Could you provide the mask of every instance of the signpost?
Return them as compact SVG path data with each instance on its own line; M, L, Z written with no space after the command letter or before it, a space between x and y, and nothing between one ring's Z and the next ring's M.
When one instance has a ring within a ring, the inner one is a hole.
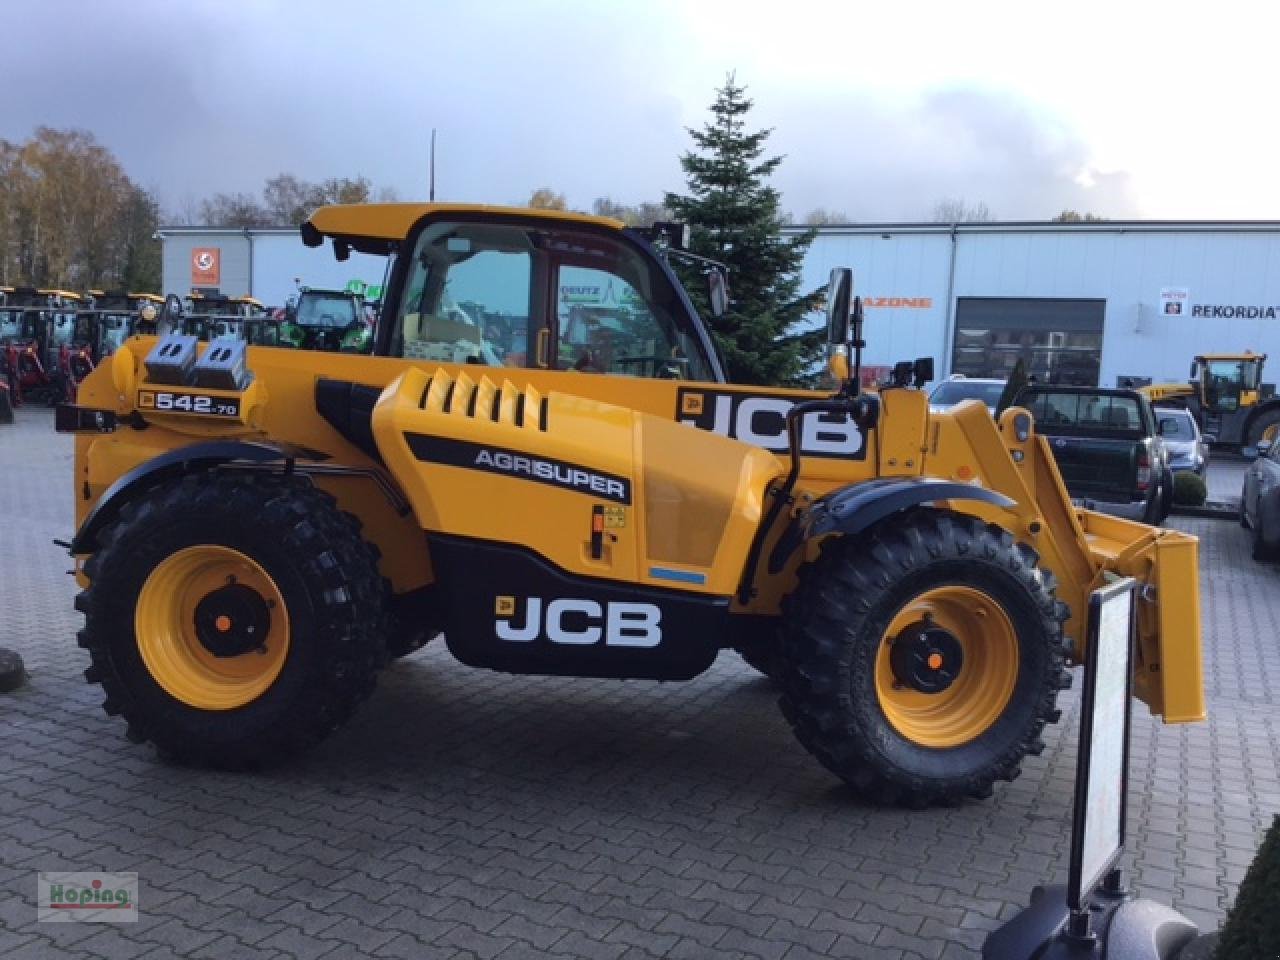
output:
M1135 579L1127 578L1095 591L1090 598L1086 657L1067 899L1071 915L1068 934L1080 938L1092 937L1088 899L1101 884L1111 896L1124 893L1117 862L1124 847L1127 807L1134 616Z
M1197 934L1196 926L1169 907L1146 900L1132 900L1124 888L1118 863L1125 841L1134 642L1138 602L1137 581L1125 577L1094 591L1090 596L1068 885L1035 888L1029 906L987 938L982 955L990 960L1048 960L1099 958L1110 960L1168 960Z

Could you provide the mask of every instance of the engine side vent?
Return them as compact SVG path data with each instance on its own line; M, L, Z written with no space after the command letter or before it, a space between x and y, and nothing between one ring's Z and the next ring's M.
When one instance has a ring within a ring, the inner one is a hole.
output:
M515 427L544 432L548 429L548 398L531 385L521 389L506 379L499 384L482 374L477 381L463 370L455 378L442 370L433 373L419 403L420 408L429 413L487 420Z

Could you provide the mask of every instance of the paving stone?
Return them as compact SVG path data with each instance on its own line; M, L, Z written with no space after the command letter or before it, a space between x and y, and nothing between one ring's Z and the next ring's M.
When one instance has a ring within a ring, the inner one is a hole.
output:
M88 657L76 644L75 585L51 539L71 533L70 438L53 433L50 411L24 407L0 433L0 512L6 523L7 560L0 560L0 608L6 611L4 644L22 655L30 677L21 689L4 695L0 750L0 952L4 957L87 956L385 957L777 957L974 958L986 933L1025 905L1032 885L1065 879L1080 687L1063 695L1064 723L1046 731L1046 750L991 799L944 810L905 812L862 804L797 746L775 707L776 692L734 656L724 655L706 675L684 685L513 676L463 668L438 642L386 669L374 696L346 728L297 761L254 775L162 765L148 748L127 743L122 722L101 713L101 692L82 680ZM1204 928L1219 926L1280 798L1280 569L1252 562L1247 533L1231 523L1178 517L1172 523L1201 537L1207 724L1166 727L1135 709L1127 874L1136 891L1171 902ZM136 870L142 879L141 923L57 931L34 922L34 873L54 868Z

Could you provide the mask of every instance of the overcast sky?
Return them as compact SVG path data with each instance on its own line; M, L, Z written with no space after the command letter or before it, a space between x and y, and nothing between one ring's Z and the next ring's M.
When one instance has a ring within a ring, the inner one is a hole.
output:
M429 130L436 126L438 199L522 203L536 186L551 185L581 208L603 194L633 204L683 186L677 158L729 70L748 86L757 125L773 127L772 149L787 156L774 181L797 217L820 205L864 221L925 219L943 196L986 203L1000 219L1048 218L1066 206L1115 218L1280 218L1280 134L1276 106L1280 14L1274 4L1195 3L949 3L660 0L405 2L192 0L10 0L0 70L0 138L22 141L40 124L88 129L117 154L133 179L156 191L169 212L216 192L259 192L263 179L285 170L310 179L361 174L409 199L426 198Z

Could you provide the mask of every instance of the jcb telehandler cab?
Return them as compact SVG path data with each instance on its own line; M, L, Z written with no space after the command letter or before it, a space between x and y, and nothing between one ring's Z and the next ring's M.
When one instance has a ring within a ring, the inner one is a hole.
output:
M1199 355L1193 359L1188 383L1151 384L1141 389L1156 403L1184 406L1193 414L1211 443L1253 449L1262 441L1274 442L1280 434L1280 398L1275 397L1275 384L1263 384L1262 377L1266 356L1247 352L1240 354Z
M59 409L59 428L75 432L76 559L89 681L105 688L105 712L125 718L128 736L178 758L233 767L267 762L315 742L344 721L372 688L379 665L443 630L449 650L465 664L514 673L685 680L704 672L724 649L736 649L775 678L796 736L821 762L868 797L915 806L985 796L1034 752L1082 650L1089 593L1118 574L1141 580L1134 692L1169 723L1203 719L1196 538L1074 508L1028 412L1013 407L996 420L976 401L933 415L919 386L930 374L928 361L899 364L890 387L861 393L855 377L860 336L849 271L836 271L828 298L835 394L726 384L710 335L653 239L612 219L508 208L398 204L321 208L302 228L304 242L394 257L373 357L172 338L131 340L82 384L79 405ZM566 335L573 304L610 291L628 305L582 340ZM525 338L490 341L480 313ZM710 271L714 303L727 296L721 274Z

